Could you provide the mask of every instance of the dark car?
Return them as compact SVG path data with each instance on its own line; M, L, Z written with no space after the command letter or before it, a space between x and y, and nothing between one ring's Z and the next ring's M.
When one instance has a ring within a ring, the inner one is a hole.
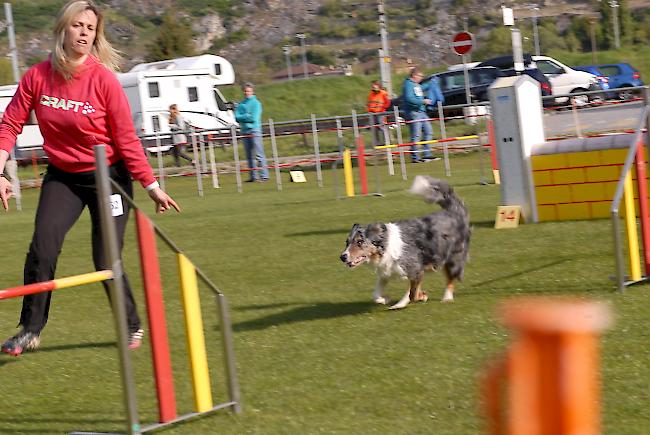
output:
M523 74L526 74L540 83L540 89L542 97L550 97L553 93L553 91L551 83L547 76L542 73L539 69L535 68L530 68L528 67L524 69ZM505 76L513 76L517 74L513 67L512 69L506 69L500 71ZM554 104L554 100L551 98L543 98L543 106L550 106Z
M517 73L512 69L501 70L492 66L478 66L468 70L470 89L470 99L472 103L487 101L489 100L488 90L491 84L500 77L507 76L512 76ZM436 77L445 99L443 105L447 106L467 104L467 97L465 87L464 70L454 70L434 74L426 78L423 82L423 84ZM523 72L539 82L542 96L548 96L552 95L552 88L547 77L535 68L526 68ZM544 105L553 105L553 99L543 99ZM430 114L434 115L438 112L433 108L429 109ZM460 113L459 109L453 113Z
M444 106L468 104L465 83L465 76L463 70L455 70L438 73L426 78L422 83L424 84L433 78L437 79L444 98ZM489 87L496 79L502 75L498 69L493 67L475 67L468 70L470 98L471 102L487 101L489 98L487 93Z
M572 68L589 72L607 80L609 89L639 87L644 85L638 70L627 63L618 63L614 64L583 65ZM614 93L611 93L607 96L623 99L629 99L634 97L639 94L639 91L629 89L625 89Z

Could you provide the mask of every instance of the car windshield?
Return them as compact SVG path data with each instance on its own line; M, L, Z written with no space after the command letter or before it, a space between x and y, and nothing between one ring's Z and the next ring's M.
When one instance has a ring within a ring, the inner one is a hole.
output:
M558 74L564 72L562 68L558 65L553 62L546 60L537 60L536 63L537 67L542 73L547 74Z
M489 69L472 69L468 71L470 86L478 86L491 83L497 78L497 71L491 68ZM448 91L465 87L464 71L458 71L453 73L444 74L439 77L440 85L442 91Z

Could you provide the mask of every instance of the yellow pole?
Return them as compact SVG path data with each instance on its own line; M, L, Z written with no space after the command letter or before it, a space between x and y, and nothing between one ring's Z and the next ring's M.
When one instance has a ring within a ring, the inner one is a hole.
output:
M112 270L104 270L100 271L89 273L68 277L61 278L54 280L54 288L59 289L87 284L107 280L112 278L113 274Z
M344 171L346 194L349 197L354 197L355 195L354 184L353 179L352 168L351 153L349 149L344 149L343 159Z
M183 254L179 253L178 258L181 292L185 318L186 333L193 385L196 411L200 413L211 410L213 406L212 401L211 387L208 368L204 333L195 267Z
M625 179L624 189L625 211L626 216L625 216L628 241L628 250L630 270L630 276L632 281L639 281L641 277L640 259L638 238L633 186L632 177L629 171Z

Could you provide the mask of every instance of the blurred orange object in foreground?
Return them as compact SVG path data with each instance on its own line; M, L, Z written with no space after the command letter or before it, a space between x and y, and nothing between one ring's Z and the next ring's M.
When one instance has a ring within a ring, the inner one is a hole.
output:
M489 364L483 380L484 396L484 409L488 422L488 433L495 435L600 435L600 398L598 356L598 340L600 333L613 323L610 308L604 303L575 300L540 298L524 298L505 302L499 308L499 315L503 324L513 331L513 340L503 357Z

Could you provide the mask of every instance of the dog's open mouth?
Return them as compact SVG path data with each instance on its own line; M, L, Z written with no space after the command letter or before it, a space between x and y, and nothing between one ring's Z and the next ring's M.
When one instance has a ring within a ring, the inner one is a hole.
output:
M367 260L367 257L365 256L361 256L354 259L352 259L346 262L347 266L351 268L355 268L356 267Z

